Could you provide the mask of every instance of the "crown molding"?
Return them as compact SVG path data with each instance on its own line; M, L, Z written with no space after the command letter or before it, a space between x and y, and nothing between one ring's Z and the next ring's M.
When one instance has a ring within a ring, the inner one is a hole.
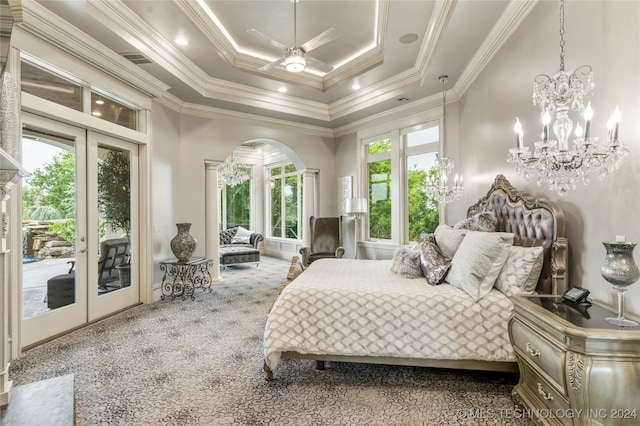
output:
M329 121L330 119L328 106L323 103L308 100L301 98L297 98L274 92L241 85L222 80L210 79L205 89L205 96L217 99L236 103L240 100L243 105L253 106L320 120Z
M269 77L287 82L304 85L321 90L325 90L333 85L362 73L383 61L383 47L388 21L390 0L378 0L378 18L377 22L375 46L346 65L321 76L316 74L305 72L294 74L286 71L283 67L279 66L269 70ZM207 12L196 2L192 0L176 0L176 4L190 20L194 23L222 54L223 59L233 66L251 72L260 73L259 68L265 65L264 61L239 51L239 46L235 45L228 40L212 19L205 19Z
M332 119L339 118L359 111L362 109L392 98L400 93L409 85L416 84L421 81L421 75L414 67L391 78L368 87L362 90L357 93L338 100L329 105L329 112Z
M434 53L438 43L446 27L457 0L446 0L444 1L435 2L433 12L430 17L427 27L427 31L424 38L419 52L416 58L415 67L423 78L425 74L429 63Z
M132 87L153 97L162 96L170 87L120 56L48 10L34 1L20 2L19 8L15 2L11 4L15 23L19 27L45 41L59 48Z
M430 118L426 116L435 109L442 107L442 101L441 94L437 93L428 97L417 100L397 107L348 124L334 129L334 137L341 137L350 134L356 133L360 130L384 123L404 118L411 115L424 113L426 118L430 120L442 116L441 111L435 114ZM447 93L446 104L458 102L459 98L459 94L453 89L448 89Z
M237 103L244 105L260 107L310 118L328 121L329 117L327 105L248 86L215 78L209 76L140 18L120 1L96 0L87 6L87 11L93 16L109 22L111 29L137 48L144 54L180 79L204 97ZM189 4L181 5L188 10L193 10ZM242 58L253 58L242 54Z
M478 50L462 72L454 87L457 93L461 95L466 91L493 57L528 15L539 0L519 0L517 1L511 1L505 10L487 36Z
M108 26L110 30L129 43L154 62L170 72L190 87L199 93L204 94L204 87L209 76L204 72L152 28L121 1L99 0L93 0L86 3L86 13Z
M316 136L334 138L334 132L331 128L309 125L280 119L270 118L258 115L232 111L224 109L189 103L184 103L180 111L182 113L188 115L221 120L237 122L243 124L301 133Z

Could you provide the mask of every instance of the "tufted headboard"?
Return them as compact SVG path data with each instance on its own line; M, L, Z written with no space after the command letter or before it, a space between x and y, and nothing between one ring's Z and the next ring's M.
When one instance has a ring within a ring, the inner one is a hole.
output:
M542 271L535 291L541 294L563 294L568 288L568 280L566 268L567 260L567 242L564 232L564 214L557 204L549 200L538 198L514 188L503 175L498 175L487 194L467 210L467 217L471 216L482 211L493 211L498 220L498 232L509 232L515 234L514 245L529 247L534 246L544 246L544 261Z

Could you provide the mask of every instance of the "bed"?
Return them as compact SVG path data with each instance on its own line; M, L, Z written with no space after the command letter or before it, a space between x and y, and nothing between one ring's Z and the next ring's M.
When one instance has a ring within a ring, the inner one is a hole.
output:
M508 335L508 324L513 306L508 296L494 287L478 300L474 300L458 288L446 283L434 286L426 284L424 278L405 278L391 271L392 260L324 259L313 263L282 290L272 307L265 325L264 343L266 380L271 380L279 361L284 358L313 359L321 369L325 361L338 361L498 371L517 371L517 363ZM490 237L513 234L513 245L520 247L540 247L542 266L537 280L533 282L536 292L542 294L562 294L567 288L567 242L564 236L564 215L554 202L517 191L503 175L498 175L486 195L468 209L467 218L476 217L481 212L492 212L497 220L497 232Z

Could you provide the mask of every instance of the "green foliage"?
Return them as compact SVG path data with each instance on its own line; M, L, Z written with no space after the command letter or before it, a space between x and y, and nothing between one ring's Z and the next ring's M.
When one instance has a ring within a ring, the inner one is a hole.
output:
M391 140L389 139L385 139L378 141L374 142L367 145L368 149L368 154L370 155L383 152L387 152L391 150Z
M225 191L226 199L226 222L228 227L242 226L249 229L250 225L250 183L252 181L248 180L235 186L226 185Z
M49 231L54 232L59 236L63 238L67 241L75 245L76 229L76 225L75 220L68 220L61 222L53 222L49 224Z
M407 171L407 183L408 235L408 241L418 241L420 234L424 232L433 232L439 223L439 209L437 201L426 196L425 192L428 175L437 179L437 170L432 169L427 172L422 169L415 167ZM391 239L391 196L390 192L391 184L391 160L382 160L369 163L369 198L370 202L369 223L370 236L375 239ZM373 144L369 144L369 154L388 151L390 147L390 140L384 140Z
M391 176L391 160L380 161L369 163L369 190L370 210L369 219L370 237L377 239L391 239L391 196L390 192Z
M128 236L131 231L131 225L130 210L131 206L130 191L131 187L130 176L130 162L128 154L122 152L109 150L105 155L98 168L98 206L99 212L105 223L106 227L112 231L123 230Z
M421 233L425 232L429 233L433 232L439 223L439 210L437 200L432 200L425 195L426 182L428 174L433 174L434 168L428 173L422 169L415 168L409 170L407 174L408 182L408 215L409 219L408 226L408 241L418 241Z
M54 218L75 218L75 158L72 152L63 152L54 156L51 161L35 171L25 179L26 185L23 195L23 210L25 219L38 219L37 215L57 211L59 216Z
M24 208L23 213L23 218L27 220L36 220L41 221L61 219L63 217L58 210L51 206L33 205L28 207Z

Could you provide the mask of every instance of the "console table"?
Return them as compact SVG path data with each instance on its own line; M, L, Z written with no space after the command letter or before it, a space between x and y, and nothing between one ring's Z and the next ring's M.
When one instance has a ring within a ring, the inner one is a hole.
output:
M596 304L586 307L571 304L560 297L546 296L517 296L512 298L515 310L509 325L509 332L520 370L520 379L513 392L517 408L531 410L531 418L538 423L570 425L637 425L640 421L640 328L623 328L607 323L604 318L618 315Z
M160 262L160 269L164 274L162 282L162 292L161 299L163 300L167 297L175 298L181 296L184 301L188 295L193 301L195 298L194 293L196 288L211 289L212 280L210 269L213 265L213 260L205 258L194 258L186 262L182 262L175 260L164 261Z

